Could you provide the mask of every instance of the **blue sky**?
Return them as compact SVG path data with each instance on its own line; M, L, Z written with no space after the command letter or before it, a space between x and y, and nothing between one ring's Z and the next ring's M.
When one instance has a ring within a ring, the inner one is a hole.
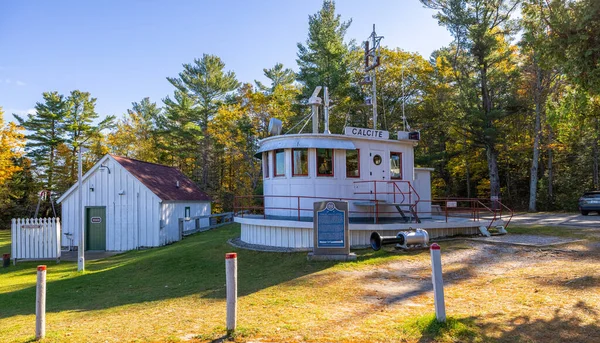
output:
M160 104L163 97L172 94L173 88L166 80L166 76L177 76L183 63L189 63L204 53L218 55L243 83L264 79L262 69L271 67L278 62L296 70L296 43L306 41L308 26L308 16L321 8L322 0L206 1L113 1L26 1L0 1L0 105L6 113L5 119L12 119L11 113L23 114L32 109L41 98L42 92L56 90L63 94L75 89L87 91L97 98L97 111L102 115L122 115L133 101L138 101L147 96ZM380 0L376 1L338 0L335 5L344 20L353 19L346 38L361 42L367 38L375 24L379 35L385 36L382 44L394 48L398 47L428 57L433 50L448 44L451 40L449 33L432 18L433 11L423 8L419 0Z

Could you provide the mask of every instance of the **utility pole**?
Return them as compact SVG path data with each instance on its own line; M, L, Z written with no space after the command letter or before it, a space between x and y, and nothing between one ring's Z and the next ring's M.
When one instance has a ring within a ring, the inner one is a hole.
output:
M77 223L79 230L78 258L78 271L83 272L85 269L85 258L84 254L85 248L85 224L84 220L85 210L83 199L82 184L82 152L83 148L80 143L78 151L78 187L79 213Z

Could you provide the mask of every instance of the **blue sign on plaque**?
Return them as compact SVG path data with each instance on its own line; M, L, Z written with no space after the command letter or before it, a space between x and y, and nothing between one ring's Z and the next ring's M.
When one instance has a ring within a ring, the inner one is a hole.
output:
M341 211L336 208L334 203L329 202L324 210L318 212L317 219L318 247L327 248L345 248L345 215L344 211Z

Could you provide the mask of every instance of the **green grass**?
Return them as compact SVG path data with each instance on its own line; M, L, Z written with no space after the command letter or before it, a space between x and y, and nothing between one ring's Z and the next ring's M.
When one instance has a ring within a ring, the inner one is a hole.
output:
M398 326L397 329L406 333L422 337L421 341L431 340L437 342L480 342L483 340L481 330L477 326L472 318L461 318L447 317L446 322L438 322L434 314L424 315L407 321Z
M66 339L60 335L69 331L67 322L74 313L88 313L90 318L99 317L107 320L107 316L121 316L122 311L141 311L145 317L148 304L158 308L173 305L186 298L204 304L213 302L224 303L225 295L225 268L224 253L229 252L238 252L238 293L241 298L259 292L265 292L287 282L292 292L332 282L325 276L306 279L302 277L329 269L338 271L337 262L307 262L305 253L267 253L235 249L226 243L228 239L239 236L239 224L233 224L208 232L195 235L177 243L165 247L127 252L102 260L86 262L86 273L78 273L76 262L47 263L47 312L66 329L50 330L56 337L50 336L50 341L62 341ZM16 341L28 340L30 336L22 336L24 322L31 322L35 312L35 283L37 262L22 262L8 268L0 268L0 341L6 341L5 337L19 337ZM284 296L266 297L251 301L251 305L283 307L288 305L303 306L306 300L302 293L297 294L288 293ZM358 262L346 263L344 268L352 269L363 264L368 267L371 259L378 261L404 258L368 250L361 250ZM244 327L237 335L243 336L257 332L259 327ZM3 248L9 245L9 236L2 232L0 243ZM83 329L75 332L84 337L90 333ZM221 331L219 326L205 333L212 336L212 331ZM145 335L142 331L129 331L135 335ZM134 325L137 318L126 318ZM180 311L191 310L184 305ZM168 339L159 335L160 340Z
M11 240L10 238L11 234L10 230L0 230L0 255L6 253L10 253L11 251Z
M86 262L86 273L81 274L76 271L76 264L64 262L59 264L48 262L48 293L52 295L52 301L48 305L48 312L56 312L68 310L98 310L124 305L180 297L192 294L199 294L206 298L225 298L224 277L224 253L235 249L226 244L227 239L233 236L240 228L236 225L232 225L209 233L194 236L179 243L162 248L128 252L103 260ZM243 250L238 252L238 274L241 281L238 292L242 296L273 285L333 266L333 262L314 264L306 263L306 254L270 254L271 258L265 258L265 253ZM33 282L36 267L39 263L26 262L0 270L0 319L17 315L32 314L34 309L27 301L34 295L35 289Z
M521 271L499 276L486 274L479 278L451 279L446 290L448 321L442 324L435 322L431 296L425 293L409 296L408 306L382 303L379 284L404 280L402 275L396 275L397 268L410 270L415 263L428 264L429 252L425 250L398 253L387 251L357 250L358 262L307 262L306 253L266 253L235 249L226 243L229 238L239 237L240 231L238 223L195 235L165 247L128 252L102 260L86 262L86 273L78 273L76 262L47 263L47 337L43 342L177 342L188 340L195 342L215 341L225 337L225 252L238 252L238 330L228 338L235 341L330 342L465 342L494 341L495 328L483 326L498 316L487 313L485 317L474 307L496 290L503 300L488 303L505 321L520 313L505 313L505 303L520 305L514 299L531 299L531 288L547 287L537 283L541 278L519 278ZM24 342L32 340L35 326L35 286L37 262L24 262L8 268L0 268L0 342ZM594 302L597 275L585 270L598 270L592 259L584 267L579 258L571 265L562 265L563 272L575 267L580 268L572 273L577 282L568 285L588 286L580 298ZM508 232L520 234L533 234L593 236L593 232L555 227L511 227ZM444 252L465 250L471 247L460 240L440 243ZM0 249L9 249L9 232L0 231ZM546 311L541 307L525 304L523 315ZM428 279L427 268L407 272ZM446 271L461 267L460 263L445 266ZM564 293L557 292L557 298L562 307ZM394 292L403 294L412 292L401 288ZM549 282L548 287L561 287Z

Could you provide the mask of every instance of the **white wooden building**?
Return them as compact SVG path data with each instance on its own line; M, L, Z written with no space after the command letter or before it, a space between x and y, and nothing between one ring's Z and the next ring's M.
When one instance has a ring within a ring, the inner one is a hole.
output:
M84 218L86 237L85 250L125 251L143 247L158 247L181 239L178 218L211 215L211 199L188 178L175 168L108 154L103 157L83 177L83 200L79 200L76 183L57 200L62 204L62 245L67 246L71 240L73 246L78 246L80 231L77 227L80 205L84 205Z

